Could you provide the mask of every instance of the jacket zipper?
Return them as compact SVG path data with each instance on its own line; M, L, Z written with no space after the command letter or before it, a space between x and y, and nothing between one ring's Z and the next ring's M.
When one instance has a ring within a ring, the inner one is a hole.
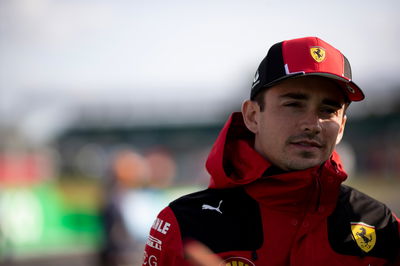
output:
M321 192L322 188L321 184L320 177L322 173L322 169L321 168L319 172L316 176L315 174L316 183L316 187L317 193L315 209L314 211L318 211L319 207L320 207L321 197Z
M254 261L258 260L258 255L256 250L253 250L251 254L252 260Z

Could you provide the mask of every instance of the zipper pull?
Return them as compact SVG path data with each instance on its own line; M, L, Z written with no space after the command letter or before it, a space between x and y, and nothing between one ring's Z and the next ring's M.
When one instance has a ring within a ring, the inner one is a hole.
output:
M251 255L252 257L253 262L254 261L258 260L258 255L255 249L254 252L253 250Z

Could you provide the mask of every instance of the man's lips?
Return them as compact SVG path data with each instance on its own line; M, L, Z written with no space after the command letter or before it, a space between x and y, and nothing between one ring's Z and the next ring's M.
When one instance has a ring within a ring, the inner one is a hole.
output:
M323 146L320 142L316 141L308 140L296 140L298 141L289 142L293 145L294 145L307 148L308 147L322 148Z

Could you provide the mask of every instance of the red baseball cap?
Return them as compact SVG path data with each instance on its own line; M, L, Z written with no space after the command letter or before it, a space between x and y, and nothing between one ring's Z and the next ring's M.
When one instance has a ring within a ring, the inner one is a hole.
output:
M296 39L288 40L274 44L269 50L266 57L263 59L258 68L253 81L250 98L253 100L258 93L265 88L271 87L276 84L286 79L301 76L314 75L321 76L335 80L339 84L349 101L360 101L365 98L364 94L360 88L352 81L352 77L350 64L346 57L338 50L324 41L316 37L305 37Z

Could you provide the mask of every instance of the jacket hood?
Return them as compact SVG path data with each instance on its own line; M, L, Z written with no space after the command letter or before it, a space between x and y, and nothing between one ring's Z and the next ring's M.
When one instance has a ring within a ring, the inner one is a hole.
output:
M254 149L254 134L248 130L244 123L242 113L235 111L229 118L225 124L211 150L206 162L206 168L211 176L209 186L211 188L226 188L249 184L261 178L264 174L272 165ZM323 168L340 176L341 181L345 180L347 176L342 167L338 154L334 152L329 160L323 164ZM310 172L320 168L319 166L318 166L298 172Z

